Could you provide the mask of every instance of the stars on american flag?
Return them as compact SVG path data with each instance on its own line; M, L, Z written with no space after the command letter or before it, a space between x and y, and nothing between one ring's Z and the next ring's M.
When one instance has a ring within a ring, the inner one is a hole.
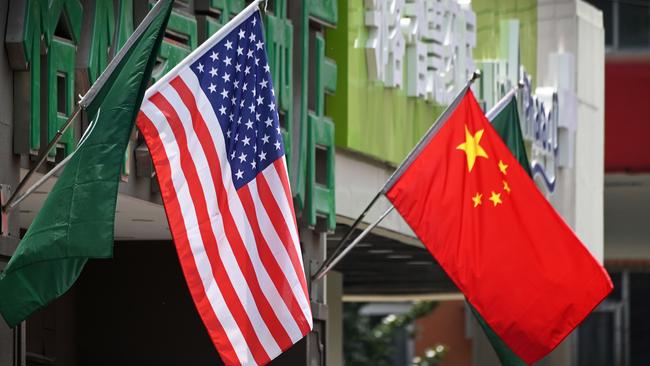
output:
M249 21L245 22L210 49L193 64L192 68L214 110L224 137L231 172L236 188L245 185L269 165L284 154L279 123L277 107L271 82L270 68L265 53L261 23L254 17Z

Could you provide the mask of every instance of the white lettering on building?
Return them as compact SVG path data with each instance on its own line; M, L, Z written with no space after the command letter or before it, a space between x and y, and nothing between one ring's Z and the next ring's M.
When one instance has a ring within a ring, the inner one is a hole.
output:
M551 194L555 191L557 174L559 169L573 166L574 139L577 102L575 94L572 90L575 61L570 53L553 53L549 55L548 64L554 79L546 82L548 86L533 87L532 78L519 63L519 20L507 20L500 23L501 44L505 46L499 59L483 60L477 62L478 67L483 73L478 85L480 100L485 104L486 110L494 105L514 87L520 82L517 98L520 123L524 140L526 142L532 172L537 181L542 182L547 192Z
M476 44L476 17L469 4L461 4L455 0L365 0L365 23L368 29L368 38L365 46L368 74L369 79L382 82L386 87L405 89L408 96L421 98L441 104L448 104L456 93L467 81L475 69L472 52ZM403 68L406 62L406 74Z

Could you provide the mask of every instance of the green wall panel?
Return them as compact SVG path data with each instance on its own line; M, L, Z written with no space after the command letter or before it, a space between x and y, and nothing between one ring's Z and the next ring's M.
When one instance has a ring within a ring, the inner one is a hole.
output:
M336 147L347 148L381 160L397 164L402 160L441 111L441 107L423 100L407 96L405 90L387 88L381 83L368 80L365 49L359 45L365 44L368 35L364 23L364 7L362 1L351 1L339 0L339 20L337 28L326 32L327 45L326 54L339 66L337 95L327 97L326 114L332 116L336 126Z
M74 93L75 75L74 71L75 63L75 53L76 49L75 45L55 38L52 41L49 48L49 56L47 60L47 91L48 99L46 115L47 121L47 142L51 141L56 135L59 130L67 120L74 108L75 95ZM72 152L76 144L74 137L74 127L69 127L58 142L59 146L63 147L66 156ZM50 150L50 156L56 155L56 149ZM59 77L63 81L59 84ZM63 104L60 110L59 103ZM64 90L59 90L60 86Z
M334 133L335 129L331 119L323 115L326 92L331 93L336 92L336 65L324 57L325 41L321 35L317 35L314 39L314 61L315 83L314 87L316 92L315 111L309 111L307 122L308 135L307 140L307 220L309 226L321 231L333 231L336 227L335 192L335 148ZM323 160L325 175L323 181L318 182L316 178L318 168L317 153L318 148L324 150ZM324 225L318 225L317 216L325 217Z
M65 17L65 23L69 28L69 34L72 38L71 41L76 44L79 42L81 30L83 10L81 3L77 0L52 0L48 2L48 12L47 10L48 24L47 31L45 35L45 39L48 45L52 40L61 16Z
M154 82L158 80L165 74L170 71L196 48L198 43L197 22L194 15L185 13L174 9L168 21L167 30L181 36L186 42L179 42L166 36L163 41L160 47L159 57L163 60L162 64L157 66L152 73L152 78Z
M279 113L285 150L288 160L291 155L292 149L292 141L293 101L293 40L294 34L292 21L287 18L287 6L286 1L275 1L272 9L269 7L264 15L266 49Z
M30 133L29 140L29 150L36 154L40 148L40 140L41 138L40 128L41 115L40 117L41 99L40 95L41 83L40 77L41 69L40 44L41 35L46 32L47 24L47 19L45 15L47 11L46 6L38 2L29 2L23 5L27 7L25 21L25 29L23 42L30 75L30 81L29 106L30 110L29 129Z
M85 17L92 17L91 43L88 48L89 54L87 67L88 77L90 84L94 83L108 64L109 60L108 52L113 42L115 31L115 20L113 4L106 2L96 2L95 6L86 12Z
M47 16L49 21L45 38L48 43L46 67L46 82L44 86L47 93L45 100L47 101L45 115L47 127L47 139L45 145L54 138L60 128L66 121L74 109L75 99L75 65L77 46L81 36L82 16L82 10L81 3L77 0L56 0L49 3ZM58 144L64 151L64 155L70 154L75 147L74 129L72 125L63 135ZM56 156L56 149L52 149L48 155ZM56 33L58 27L60 34Z
M307 0L306 3L308 4L309 10L310 15L316 19L326 23L331 26L336 26L338 18L337 0Z

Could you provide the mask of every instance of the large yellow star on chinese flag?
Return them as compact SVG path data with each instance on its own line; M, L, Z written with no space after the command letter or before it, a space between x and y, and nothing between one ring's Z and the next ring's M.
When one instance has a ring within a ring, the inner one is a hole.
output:
M465 132L466 138L465 142L457 146L457 149L465 151L467 159L468 169L471 172L474 165L477 157L482 157L487 159L488 156L484 149L479 144L483 134L484 130L482 129L478 131L473 135L469 132L467 125L465 125Z

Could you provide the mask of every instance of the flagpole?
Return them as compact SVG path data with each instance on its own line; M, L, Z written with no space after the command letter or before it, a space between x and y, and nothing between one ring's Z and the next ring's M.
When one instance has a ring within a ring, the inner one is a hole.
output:
M356 228L366 216L372 207L381 196L383 191L381 189L374 197L359 216L357 218L347 231L344 236L339 242L339 243L330 257L327 258L312 277L312 280L317 280L321 278L331 269L333 260L337 260L335 264L341 259L337 259L343 250L345 251L344 256L347 251L344 245L348 240Z
M368 233L378 225L395 207L391 205L381 216L365 229L346 247L341 252L338 256L333 256L329 258L333 258L323 269L323 270L316 274L315 279L317 280L322 278L326 274L341 260L346 256L348 252L352 250L358 243L366 237Z
M381 193L388 191L417 157L443 125L453 112L473 83L473 82L481 77L481 72L476 69L466 84L458 93L442 114L438 118L412 150L410 152L400 165L389 178L382 188Z
M72 123L76 118L81 110L80 106L77 106L72 114L57 132L48 145L41 153L37 160L37 162L28 172L19 183L15 190L4 205L2 207L2 212L7 213L17 205L14 202L21 191L32 176L42 165L45 162L50 151L54 148L68 128L72 125Z
M384 194L399 178L426 145L449 117L462 98L475 80L481 77L480 70L476 70L463 88L458 93L452 101L415 146L400 165L393 173L348 230L335 249L333 254L327 258L312 277L312 281L320 279L326 275L346 254L390 213L394 208L392 205L374 222L359 235L349 246L345 247L345 245L352 233L361 222L382 194Z
M516 96L517 91L522 87L521 83L520 85L514 87L505 95L491 108L486 112L485 116L490 122L505 108L512 98Z
M25 193L11 201L8 201L6 205L6 212L10 211L18 205L31 194L43 184L58 171L66 165L84 143L96 125L93 120L81 137L79 143L74 151L70 154L58 164L49 171L35 183L26 190ZM95 120L96 122L100 112L100 111L99 109ZM18 190L16 190L17 195Z

